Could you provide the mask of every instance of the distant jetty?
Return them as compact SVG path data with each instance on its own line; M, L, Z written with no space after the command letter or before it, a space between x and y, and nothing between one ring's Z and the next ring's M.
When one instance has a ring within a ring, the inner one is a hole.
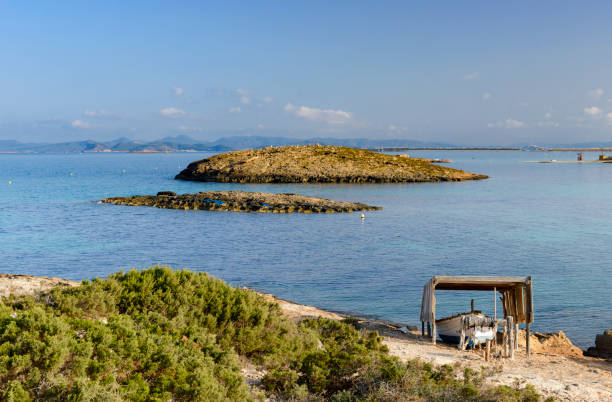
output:
M257 192L231 191L212 191L178 195L169 191L163 191L155 195L139 195L128 197L111 197L100 201L119 205L140 206L148 206L171 209L232 211L243 212L298 213L327 213L381 210L381 207L367 205L362 203L344 202L289 193L276 194Z
M395 183L457 181L485 179L489 176L466 172L461 170L435 165L424 160L398 155L389 155L366 150L343 147L311 145L313 146L286 146L224 153L193 162L176 176L175 179L213 182L265 183Z

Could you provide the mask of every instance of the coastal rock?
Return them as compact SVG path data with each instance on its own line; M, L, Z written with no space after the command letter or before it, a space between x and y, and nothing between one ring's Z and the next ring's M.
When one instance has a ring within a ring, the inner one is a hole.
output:
M586 356L597 357L609 359L612 359L612 329L607 329L601 334L596 335L595 346L588 349L585 353Z
M12 274L0 274L0 297L7 297L10 295L37 295L48 291L57 286L64 286L68 287L73 286L78 286L80 283L64 279L52 277L44 277L28 275Z
M167 195L172 192L163 191L155 195L139 195L128 197L111 197L100 201L104 203L111 203L119 205L140 206L152 206L160 208L194 210L218 210L248 212L299 213L326 213L380 210L381 207L367 205L362 203L344 202L289 193L276 194L256 192L232 191L220 191L202 192L194 194Z
M562 330L555 333L542 333L533 331L530 336L530 346L532 351L536 353L543 353L559 355L571 357L579 357L583 356L583 351L572 343ZM519 347L524 348L526 343L526 334L525 330L519 330L519 340L518 338Z
M487 176L436 165L424 160L397 155L389 155L361 149L333 146L315 146L287 146L232 152L216 155L209 158L193 162L174 178L181 180L252 183L393 183L455 181L486 179Z

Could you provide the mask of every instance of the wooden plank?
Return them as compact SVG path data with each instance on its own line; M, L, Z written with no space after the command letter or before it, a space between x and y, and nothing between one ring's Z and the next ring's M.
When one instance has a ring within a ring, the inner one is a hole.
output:
M486 342L485 359L485 360L487 363L490 359L491 341L491 339L487 339Z
M460 336L459 349L461 350L465 350L466 346L465 338L466 322L466 318L467 317L463 316L461 318L461 331Z

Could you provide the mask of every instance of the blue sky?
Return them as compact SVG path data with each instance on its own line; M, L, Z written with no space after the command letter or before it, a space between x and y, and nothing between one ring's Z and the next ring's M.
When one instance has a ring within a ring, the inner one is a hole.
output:
M47 142L87 139L106 140L122 136L146 140L181 134L204 140L239 134L262 135L397 138L470 144L558 143L612 140L612 2L508 2L476 1L420 2L316 2L118 2L95 2L0 2L0 139Z

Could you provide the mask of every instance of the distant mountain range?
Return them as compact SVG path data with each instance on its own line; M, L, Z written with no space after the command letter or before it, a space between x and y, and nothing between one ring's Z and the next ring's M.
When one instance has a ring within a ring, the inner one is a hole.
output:
M185 135L173 136L149 142L142 142L123 137L110 141L101 142L91 140L57 143L24 143L13 140L0 140L0 153L78 153L101 152L132 152L136 153L159 152L224 152L236 150L259 148L270 146L299 145L308 145L315 144L344 146L369 149L407 147L414 148L437 147L454 147L450 144L399 139L383 140L377 140L361 138L346 139L326 138L297 139L284 137L262 136L239 136L225 137L209 142L202 142Z
M260 148L271 146L298 145L310 145L314 144L344 146L366 149L420 148L503 149L542 150L554 148L612 148L612 142L594 143L559 144L542 146L530 145L526 146L518 145L507 147L492 146L474 147L458 146L454 144L435 142L425 142L408 139L392 139L382 140L362 138L327 138L319 137L307 139L300 139L277 136L252 136L246 135L225 137L209 142L203 142L185 135L179 135L172 137L165 137L158 140L148 142L138 141L123 137L110 141L96 141L90 140L56 143L25 143L13 140L0 140L0 153L40 153L44 154L59 153L122 152L143 153L166 152L224 152L236 150Z

